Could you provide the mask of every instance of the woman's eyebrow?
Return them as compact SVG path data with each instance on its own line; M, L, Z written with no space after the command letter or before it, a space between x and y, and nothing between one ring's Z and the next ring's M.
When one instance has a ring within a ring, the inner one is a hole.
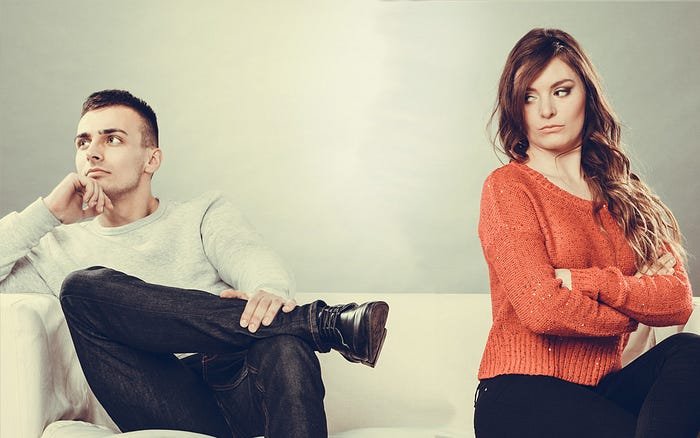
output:
M553 89L568 82L576 82L572 79L566 78L553 83L550 87L550 89ZM525 90L528 91L537 91L533 88L529 87Z

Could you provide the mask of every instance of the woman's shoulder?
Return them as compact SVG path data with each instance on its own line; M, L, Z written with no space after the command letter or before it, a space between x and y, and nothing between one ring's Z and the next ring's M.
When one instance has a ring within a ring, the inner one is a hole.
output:
M514 162L510 162L499 167L492 171L487 177L484 183L484 189L491 187L497 187L501 188L521 186L524 184L529 185L532 181L532 177L529 175L527 166Z
M559 194L551 187L555 187L551 183L547 183L545 177L525 164L514 162L510 162L492 171L486 179L482 188L482 203L504 203L514 207L520 205L531 208L534 204L538 210L546 205L554 205L571 204L565 199L559 199ZM557 202L550 202L557 195Z

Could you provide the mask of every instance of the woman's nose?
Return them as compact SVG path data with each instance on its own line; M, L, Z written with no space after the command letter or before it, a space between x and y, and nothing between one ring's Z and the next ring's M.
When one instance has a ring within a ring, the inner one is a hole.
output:
M550 118L556 115L556 109L554 103L551 99L542 99L540 102L540 113L541 117L546 118Z

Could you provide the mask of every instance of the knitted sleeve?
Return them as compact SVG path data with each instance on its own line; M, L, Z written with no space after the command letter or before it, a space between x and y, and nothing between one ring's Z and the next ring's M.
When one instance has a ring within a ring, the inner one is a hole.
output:
M292 299L295 293L295 283L292 273L285 265L281 257L266 244L260 234L256 232L240 211L217 193L202 220L201 229L202 241L208 258L218 271L221 278L228 284L239 290L250 292L262 290Z
M595 337L612 336L634 331L637 323L629 317L607 305L599 302L577 290L572 291L561 286L561 281L555 278L554 270L545 246L544 237L538 218L539 214L526 187L520 183L494 173L486 180L482 194L479 233L486 260L500 287L504 289L506 298L513 307L520 322L534 332L549 335Z
M0 292L30 292L51 293L52 291L30 262L27 256L32 250L37 248L42 237L61 224L47 208L40 197L21 212L13 212L0 219Z
M572 287L616 309L635 320L650 326L664 326L685 324L692 313L692 290L684 267L678 261L673 275L645 275L639 278L625 275L616 267L577 269L572 269Z

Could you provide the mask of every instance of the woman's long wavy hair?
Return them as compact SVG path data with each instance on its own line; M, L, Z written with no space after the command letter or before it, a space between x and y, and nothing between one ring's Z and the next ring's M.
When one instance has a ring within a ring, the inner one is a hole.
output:
M590 60L573 37L561 30L536 28L530 31L519 40L509 54L499 84L497 101L488 126L498 119L498 126L493 139L494 146L514 161L523 163L528 160L528 144L523 112L527 88L554 58L560 59L576 72L584 85L586 93L585 120L582 134L581 165L584 176L592 193L595 219L600 223L599 212L604 203L622 228L627 240L635 253L637 269L650 266L662 255L670 250L684 262L686 257L678 224L670 209L630 169L630 161L623 151L620 141L621 128L618 120L603 94L599 78Z

